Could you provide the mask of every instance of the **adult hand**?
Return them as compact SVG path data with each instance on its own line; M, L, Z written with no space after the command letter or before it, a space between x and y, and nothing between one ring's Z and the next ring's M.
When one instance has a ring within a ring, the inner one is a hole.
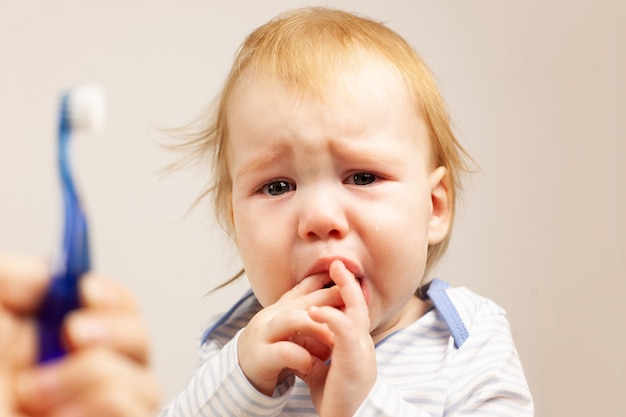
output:
M2 316L7 324L8 337L4 339L4 331L0 328L0 348L0 406L0 415L17 416L69 415L74 416L152 416L159 404L159 389L148 367L148 341L147 328L140 316L134 297L121 285L98 276L88 275L81 279L81 300L84 307L70 314L64 325L64 336L70 353L63 358L41 365L36 365L37 343L35 324L32 317L48 281L48 271L41 263L5 254L0 259L0 299L3 306Z
M0 415L10 417L27 416L20 411L15 386L18 374L36 361L36 331L34 322L31 318L37 307L45 291L49 276L48 269L43 261L38 261L21 256L0 252Z

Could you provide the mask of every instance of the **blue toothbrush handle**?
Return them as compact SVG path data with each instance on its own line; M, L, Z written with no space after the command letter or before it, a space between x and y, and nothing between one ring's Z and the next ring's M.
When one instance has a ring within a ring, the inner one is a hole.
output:
M62 339L62 324L67 314L80 306L77 282L64 276L55 276L52 281L41 307L39 317L39 338L40 342L39 361L43 362L58 358L64 355L66 351Z
M79 286L79 280L84 273L90 270L90 262L87 221L80 204L78 196L71 173L68 151L71 128L68 112L68 94L62 97L59 128L59 140L58 163L63 197L64 211L64 225L61 258L39 310L38 315L40 352L39 353L39 362L49 361L64 355L66 351L63 341L62 328L64 320L68 313L80 307Z
M86 224L83 224L84 228L78 233L79 238L74 237L71 241L69 255L66 260L66 270L54 275L38 312L39 336L40 343L39 362L45 362L63 356L66 351L63 341L62 330L62 325L67 314L80 307L79 283L81 276L90 269L90 264ZM85 220L80 213L79 220Z

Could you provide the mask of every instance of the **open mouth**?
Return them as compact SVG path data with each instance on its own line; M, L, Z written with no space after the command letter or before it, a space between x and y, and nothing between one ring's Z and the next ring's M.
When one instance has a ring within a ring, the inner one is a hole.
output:
M332 281L323 286L323 288L330 288L336 286L336 283ZM356 279L361 287L362 287L362 279L360 278L356 278Z
M369 305L369 294L367 290L366 286L363 281L362 278L356 278L360 287L364 300L367 305ZM330 281L332 282L327 283L323 288L327 289L336 286L335 282Z
M358 263L341 258L331 257L326 258L321 258L303 275L305 276L322 275L326 283L323 287L325 290L336 286L336 283L331 280L330 273L330 268L332 263L336 261L340 261L357 282L363 295L366 304L369 304L369 296L368 283L363 274L363 270Z

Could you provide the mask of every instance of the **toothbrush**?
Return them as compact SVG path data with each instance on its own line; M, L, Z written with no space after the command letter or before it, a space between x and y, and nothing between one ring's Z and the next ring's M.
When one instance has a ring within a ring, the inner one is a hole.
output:
M66 350L63 343L61 332L63 321L66 315L80 306L78 284L81 276L90 269L90 256L87 219L82 207L72 173L69 157L70 137L76 131L102 131L104 124L105 96L101 86L90 85L66 91L61 97L58 132L58 164L62 193L64 212L64 227L60 254L53 268L53 276L49 287L38 312L39 342L40 346L39 361L44 362L63 356Z

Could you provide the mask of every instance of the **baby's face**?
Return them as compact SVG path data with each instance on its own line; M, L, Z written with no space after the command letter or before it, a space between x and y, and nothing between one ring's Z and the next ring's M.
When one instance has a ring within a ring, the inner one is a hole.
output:
M361 71L342 77L328 88L324 99L305 94L296 95L281 83L241 83L234 93L228 109L232 187L232 212L235 236L247 275L258 299L266 307L308 275L326 272L331 260L340 259L359 280L370 312L372 335L386 333L393 329L415 300L413 294L421 281L425 265L428 245L440 242L447 232L447 196L441 181L446 170L433 168L429 158L429 145L425 126L416 116L413 102L401 78L386 68L373 64L363 66Z

